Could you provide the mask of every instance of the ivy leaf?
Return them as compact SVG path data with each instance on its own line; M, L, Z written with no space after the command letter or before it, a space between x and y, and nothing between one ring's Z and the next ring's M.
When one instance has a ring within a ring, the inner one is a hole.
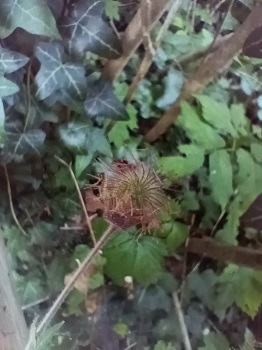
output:
M113 86L111 82L101 80L97 80L89 87L86 100L85 101L85 109L88 115L92 117L98 116L100 117L109 118L113 120L128 120L128 115L126 109L123 103L117 99L114 93Z
M222 137L218 135L217 131L210 126L200 120L200 118L195 109L186 102L182 102L181 107L181 114L178 119L177 124L183 129L184 129L188 137L198 145L202 147L207 150L217 149L218 148L222 148L225 146L225 142Z
M205 346L203 347L198 348L198 350L223 350L230 349L230 345L225 336L219 333L210 333L204 337Z
M42 42L35 47L35 54L41 64L41 67L35 78L38 89L35 96L41 100L46 98L56 91L61 89L65 90L72 95L83 99L86 90L85 70L83 66L84 65L67 62L67 56L61 43L50 43Z
M223 211L229 201L229 200L233 193L233 172L229 154L224 150L219 150L212 153L209 158L209 167L210 173L209 177L211 185L212 193L214 199L221 207Z
M180 70L176 70L171 67L168 72L167 76L164 80L165 86L164 94L161 98L157 100L156 104L159 108L167 110L173 102L175 102L179 95L182 87L183 81L183 75Z
M205 120L213 126L220 132L224 134L230 134L235 137L237 133L231 122L231 116L230 111L226 104L224 103L220 103L216 101L208 96L197 96L198 101L201 103L202 109L202 115Z
M60 36L56 27L56 23L50 10L45 1L41 0L1 0L0 7L0 37L5 38L11 34L15 29L19 27L33 34L46 36L49 37L59 39Z
M19 91L19 87L14 83L2 76L0 76L0 97L4 97L7 96L12 95Z
M112 278L115 283L122 285L124 282L124 276L131 276L139 282L145 285L156 282L159 277L162 270L163 262L163 258L166 252L165 247L162 242L154 237L144 236L137 240L132 234L125 232L115 233L111 240L104 249L104 255L106 259L105 271L110 278Z
M3 48L0 45L0 71L2 74L11 73L16 71L20 68L24 66L29 60L29 58L17 52L13 51Z
M101 56L108 58L118 58L121 54L121 47L120 42L111 28L103 21L102 16L104 9L104 2L100 0L95 1L91 0L80 0L71 10L60 27L63 37L67 40L68 48L70 53L74 53L81 54L85 51L90 51Z
M118 1L116 0L105 0L105 12L108 18L112 21L114 20L119 21L120 17L119 14Z
M102 129L97 128L93 128L89 125L85 123L79 122L71 122L66 125L62 125L59 129L59 134L64 143L69 147L74 149L86 151L88 152L88 154L93 156L97 152L98 152L107 156L111 156L112 155L109 142L107 140Z
M190 175L200 168L204 162L204 153L203 149L193 144L188 145L181 145L178 147L180 152L186 155L186 157L178 156L172 156L164 157L160 158L159 163L159 167L162 168L163 172L169 176L174 178L175 177Z
M127 110L129 117L129 121L119 121L115 123L111 129L108 134L109 141L113 143L118 148L122 147L124 145L125 141L128 141L130 137L129 133L129 129L132 130L136 128L137 128L137 112L134 106L130 104L127 106Z

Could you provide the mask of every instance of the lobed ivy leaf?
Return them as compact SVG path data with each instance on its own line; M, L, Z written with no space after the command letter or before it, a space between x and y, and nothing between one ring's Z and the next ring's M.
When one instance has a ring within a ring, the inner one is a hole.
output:
M203 96L197 96L197 99L200 103L202 107L202 114L203 118L220 132L223 134L229 134L233 136L233 137L237 136L237 133L231 122L231 116L230 111L226 104L218 102L208 96L201 95Z
M51 43L42 42L35 47L35 54L41 64L41 67L35 78L38 89L36 93L36 97L42 100L50 96L50 95L58 90L65 90L73 96L80 98L83 98L86 92L85 70L83 65L74 63L67 62L68 58L64 51L62 44L57 42Z
M107 156L111 156L112 155L109 142L108 142L102 129L94 128L89 125L85 123L79 122L71 122L66 125L62 125L59 129L59 133L60 137L65 144L69 147L78 150L87 151L89 155L93 155L97 152L103 154Z
M198 145L202 147L207 150L217 149L218 148L222 148L225 146L225 142L222 137L218 135L217 130L214 129L209 125L203 122L196 111L197 110L185 102L182 102L181 107L181 114L178 119L177 124L183 129L184 129L188 137Z
M2 48L0 45L0 71L2 74L11 73L16 71L20 68L24 66L29 60L29 58L17 52L8 49Z
M122 232L120 233L115 233L111 240L104 249L104 255L106 259L105 271L110 278L112 278L115 283L122 285L124 282L124 276L131 276L139 282L145 285L156 282L159 277L162 270L163 262L163 258L166 252L165 247L161 241L154 237L144 236L137 240L134 236L126 232Z
M199 146L192 144L187 145L181 145L178 147L180 152L186 155L186 157L180 156L172 156L164 157L160 158L159 162L159 166L163 171L167 175L172 178L182 176L190 175L200 168L204 162L204 150Z
M96 80L88 89L87 97L84 104L85 105L85 109L88 115L92 117L98 116L100 117L109 118L113 120L128 120L128 115L126 109L123 103L117 99L114 93L112 82L100 80Z
M111 28L102 18L102 16L104 9L104 2L101 0L80 0L75 5L64 20L60 27L60 30L63 36L67 41L68 49L70 53L82 54L86 51L90 51L101 56L108 58L118 58L121 54L121 46L120 42Z
M19 87L14 83L2 76L0 76L0 97L4 97L7 96L12 95L19 91Z
M33 34L45 36L58 39L61 38L57 29L55 20L48 6L44 0L1 0L0 5L0 37L5 38L9 36L17 27L22 28L27 31Z
M224 150L219 150L212 153L209 157L209 172L210 170L209 176L213 198L221 207L223 211L229 201L229 200L233 193L233 171L229 153Z

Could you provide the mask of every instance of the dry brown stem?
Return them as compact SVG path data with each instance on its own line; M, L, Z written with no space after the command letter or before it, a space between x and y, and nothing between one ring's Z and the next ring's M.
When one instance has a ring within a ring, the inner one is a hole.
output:
M252 11L244 22L228 40L217 50L206 59L196 72L183 86L180 96L164 114L160 120L156 124L148 133L145 138L148 142L152 142L158 139L176 120L180 112L180 105L182 100L190 101L193 95L197 93L203 89L219 75L230 64L234 57L238 54L247 38L252 31L259 26L262 25L262 6L260 5L254 7Z
M262 252L259 250L230 245L225 244L217 241L211 238L190 238L187 248L187 251L193 253L206 256L213 259L221 261L225 263L232 263L237 265L249 267L255 269L262 270Z
M133 55L138 47L144 39L144 34L146 30L147 34L164 13L170 3L170 0L156 0L152 1L151 9L151 13L150 20L144 25L142 17L142 8L148 0L141 0L141 3L137 12L128 26L122 37L122 41L123 55L119 58L115 60L109 60L105 66L101 76L105 79L112 80L118 77L118 76L122 71L129 60Z
M124 102L129 103L131 100L133 95L142 79L144 79L144 78L148 71L152 63L154 54L150 48L146 48L146 51L143 59L136 75L133 79L133 80L129 88L127 95ZM161 28L160 29L155 41L154 48L155 52L160 46L161 42L177 11L181 4L182 0L174 0L174 1L164 22Z

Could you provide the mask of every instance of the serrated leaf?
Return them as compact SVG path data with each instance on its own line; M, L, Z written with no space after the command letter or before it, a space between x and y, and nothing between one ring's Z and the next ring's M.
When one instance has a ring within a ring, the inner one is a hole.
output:
M117 99L115 95L114 96L114 91L112 83L108 81L96 80L88 89L87 97L84 104L86 112L89 116L93 117L97 116L107 118L114 120L128 120L128 115L126 109L123 103Z
M104 2L100 0L95 1L91 0L79 0L68 14L60 27L63 37L67 39L68 49L70 53L74 53L81 54L85 51L90 51L101 56L108 58L118 58L121 54L121 47L120 42L113 31L102 18L102 16L104 9Z
M204 337L205 346L203 347L198 348L198 350L226 350L230 349L230 345L226 338L223 334L217 333L210 333Z
M182 102L181 107L181 114L178 119L177 125L184 129L188 137L198 145L202 147L207 150L217 149L218 148L222 148L225 146L225 142L222 137L218 135L217 131L210 126L200 120L200 118L195 109L186 102Z
M262 144L260 143L253 143L255 142L251 143L250 147L251 149L251 153L253 157L254 157L256 161L262 163Z
M134 106L130 104L127 106L127 110L129 117L129 121L119 121L115 123L111 129L108 134L109 141L113 143L118 148L122 147L124 145L125 141L129 140L130 136L129 133L129 129L132 130L136 128L137 128L137 112Z
M165 88L163 96L157 100L156 105L160 108L165 110L169 108L172 103L175 102L179 95L183 84L184 78L183 80L183 75L180 70L176 70L171 67L168 72L167 76L164 80Z
M236 185L240 196L241 202L240 210L244 213L260 193L260 188L257 184L256 179L256 169L254 161L250 153L242 148L239 148L236 154L237 155L238 171L236 178Z
M232 123L234 127L238 132L240 135L244 136L248 135L248 131L250 128L250 123L246 117L245 114L245 109L243 105L244 104L232 104L230 108L231 118Z
M105 267L105 271L110 278L112 278L115 283L122 285L124 282L124 276L131 276L139 282L146 285L155 282L158 278L162 270L163 258L166 252L165 247L161 241L154 237L144 236L138 239L132 235L126 232L122 232L120 233L115 233L112 238L104 249L104 255L107 261Z
M186 157L178 156L172 156L164 157L160 158L159 162L159 166L167 176L175 178L176 177L189 175L193 173L197 170L203 165L204 161L204 150L196 145L192 144L187 145L180 145L179 150L181 153L186 155Z
M224 150L219 150L212 153L209 157L209 176L213 198L221 207L223 211L229 201L229 200L233 193L233 173L232 166L229 154Z
M36 97L42 100L46 98L58 90L65 90L72 95L80 99L84 97L86 90L85 70L83 65L74 63L67 62L67 56L61 43L50 43L42 42L35 47L35 54L41 64L41 67L35 78L38 89L36 93Z
M7 96L12 95L19 91L19 87L15 84L9 80L2 76L0 76L0 97L4 97Z
M2 74L11 73L16 71L20 68L24 66L29 60L29 58L17 52L8 49L2 48L0 45L0 71Z
M240 222L241 211L240 209L239 198L236 198L230 205L228 209L228 213L227 220L223 228L216 233L216 238L224 242L230 243L231 244L235 244L236 242L236 238L238 234L238 229Z
M237 133L231 122L231 116L230 111L226 104L218 102L208 96L203 95L201 96L197 96L197 99L200 103L202 107L202 115L205 120L217 129L217 130L223 134L229 134L235 137Z
M1 0L0 7L0 37L5 38L11 34L17 27L22 28L30 33L59 39L60 36L56 27L56 23L50 10L45 1L41 0Z

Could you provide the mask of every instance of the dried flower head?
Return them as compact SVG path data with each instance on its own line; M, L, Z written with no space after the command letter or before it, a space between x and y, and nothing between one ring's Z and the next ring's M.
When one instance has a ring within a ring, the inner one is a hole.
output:
M164 199L163 185L159 177L151 167L140 161L136 161L133 165L123 161L115 161L107 170L103 175L101 183L99 187L99 199L103 206L104 217L121 228L126 229L132 226L141 224L143 228L147 227L151 228L157 225L158 221L158 212L163 207Z

